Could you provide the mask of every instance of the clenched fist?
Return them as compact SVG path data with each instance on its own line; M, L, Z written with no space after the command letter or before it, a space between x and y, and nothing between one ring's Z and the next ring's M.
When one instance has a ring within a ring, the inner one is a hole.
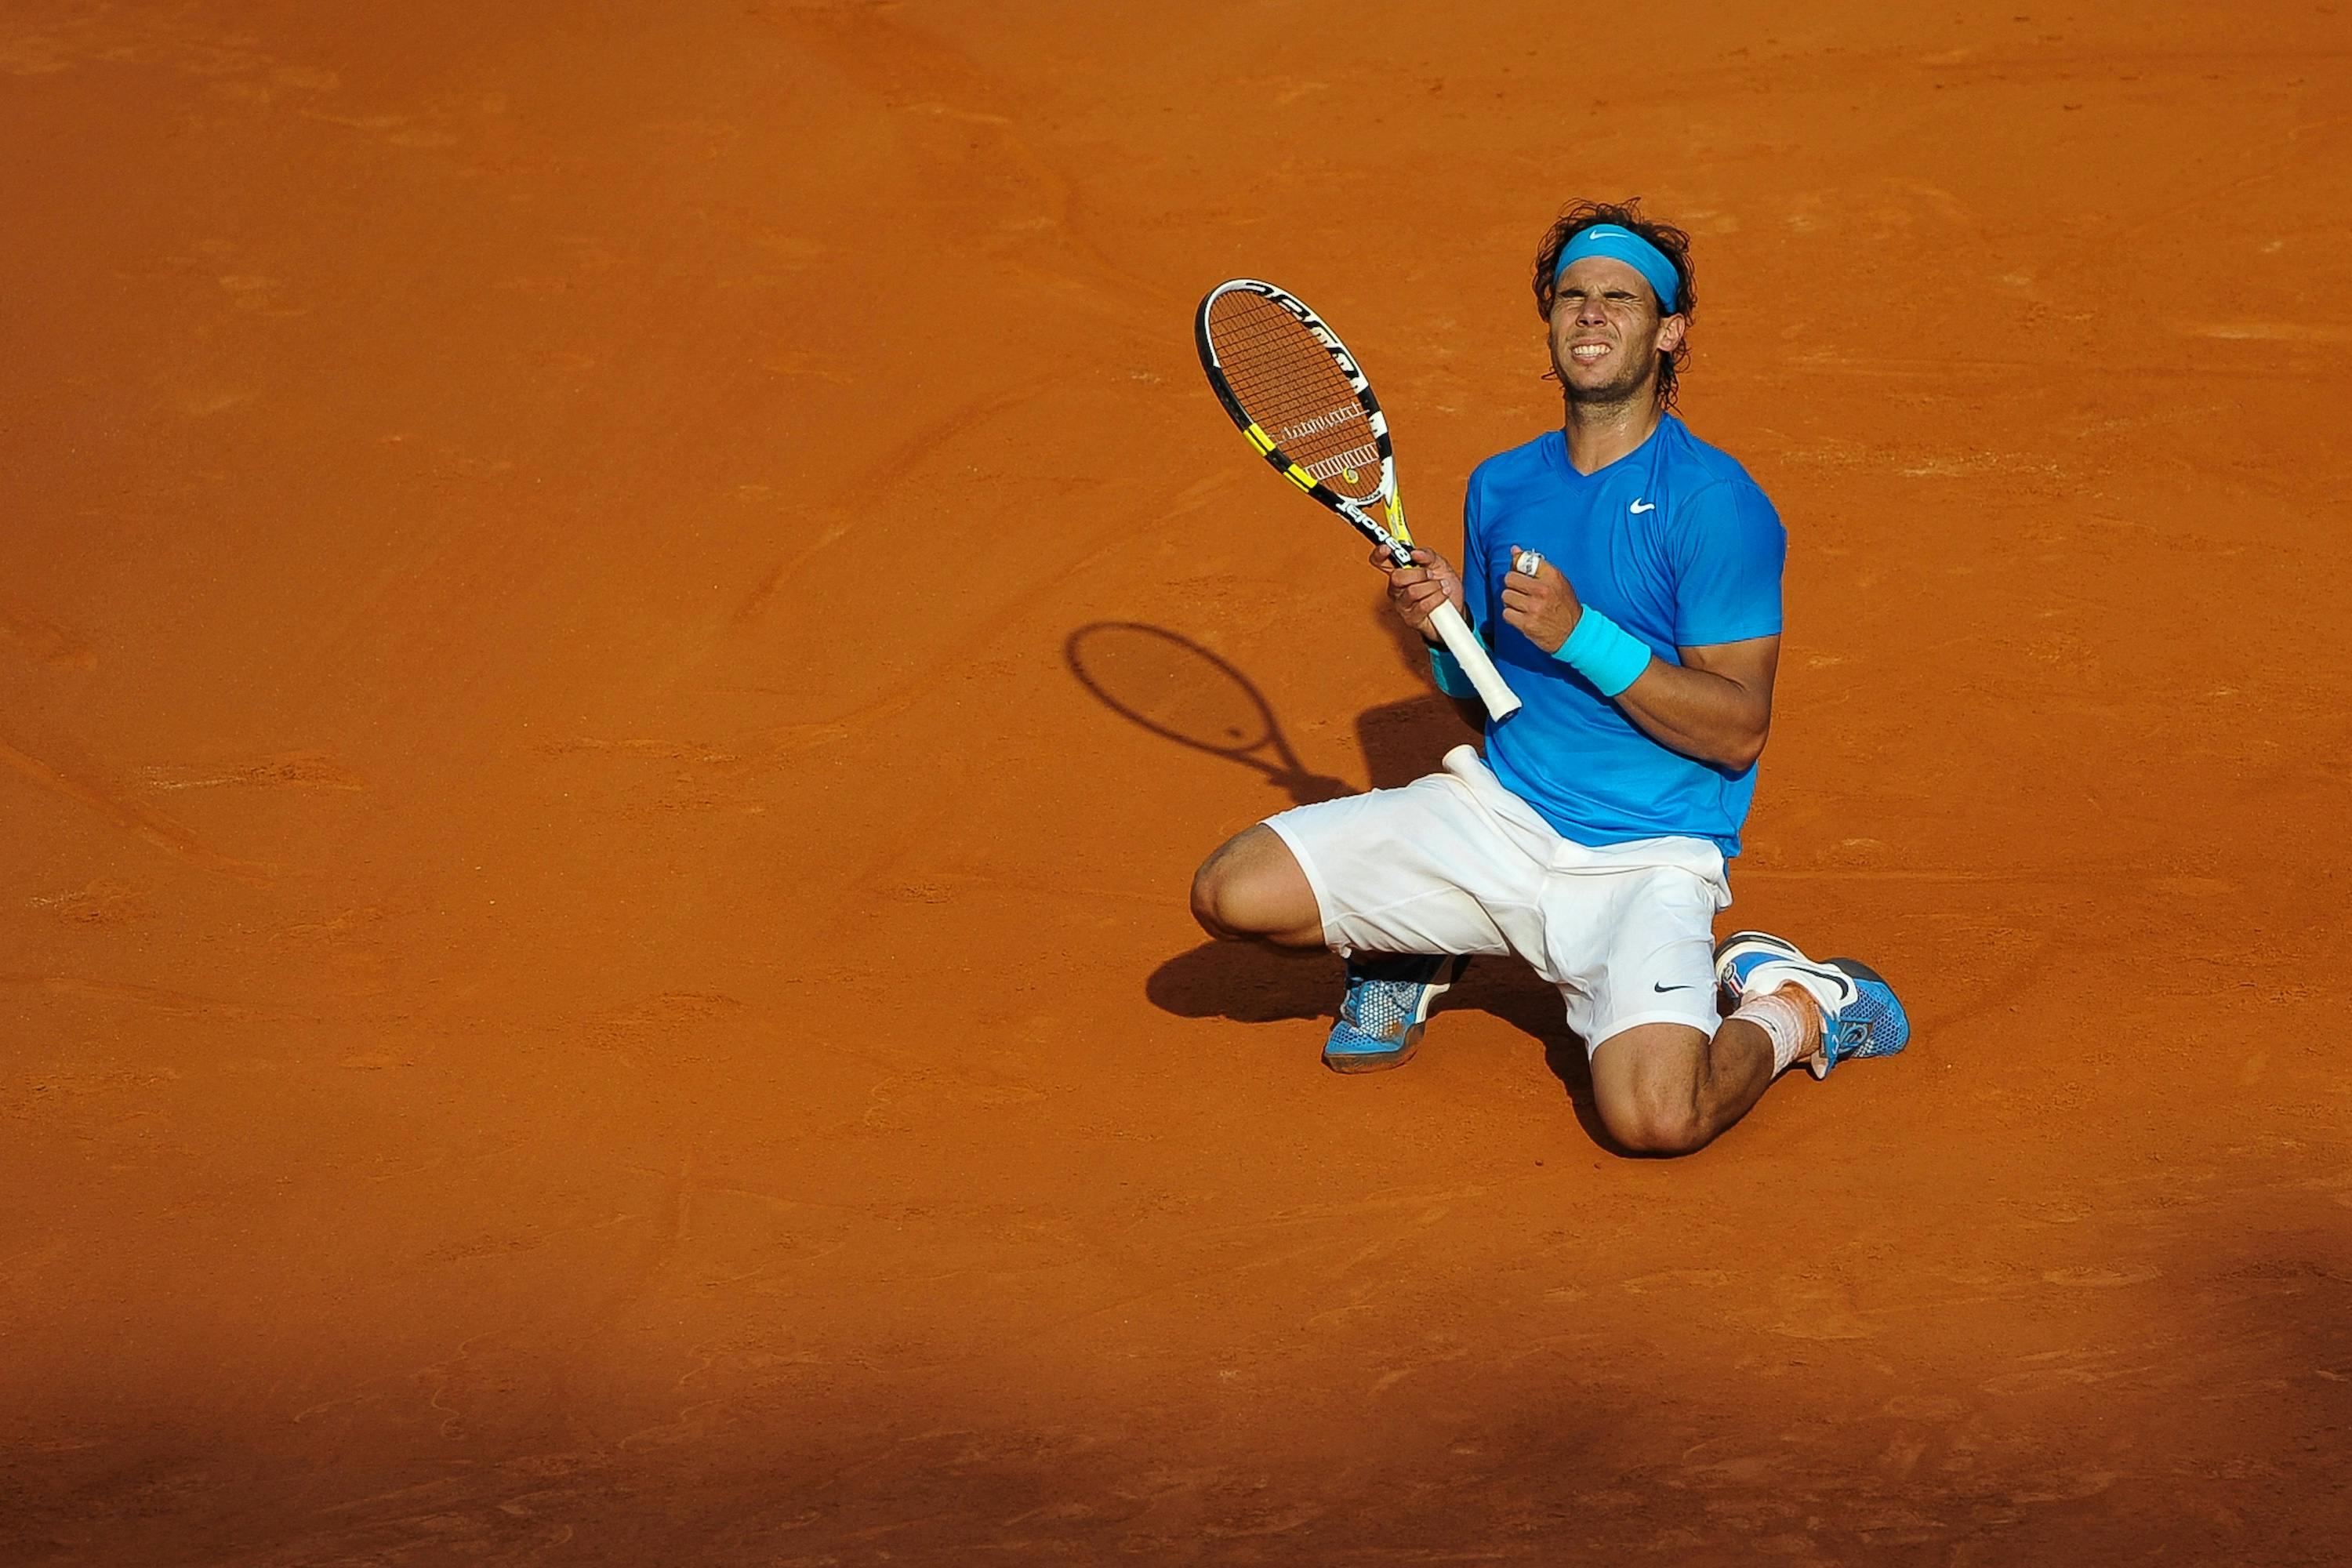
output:
M1582 605L1571 585L1559 569L1533 553L1512 544L1513 571L1506 574L1502 595L1502 617L1506 623L1518 629L1546 653L1556 653L1570 635L1582 613ZM1520 564L1532 558L1537 565L1532 576L1519 569Z

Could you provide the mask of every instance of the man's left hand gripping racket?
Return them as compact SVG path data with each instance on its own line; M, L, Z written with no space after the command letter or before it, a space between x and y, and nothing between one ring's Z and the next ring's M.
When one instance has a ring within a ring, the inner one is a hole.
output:
M1354 359L1328 325L1300 300L1276 286L1254 279L1233 279L1211 290L1198 309L1195 338L1204 371L1222 404L1255 448L1300 489L1342 517L1402 566L1413 565L1385 416ZM1490 714L1498 721L1521 707L1458 610L1448 600L1431 616L1431 624L1471 679ZM1375 501L1384 508L1385 528L1365 510Z

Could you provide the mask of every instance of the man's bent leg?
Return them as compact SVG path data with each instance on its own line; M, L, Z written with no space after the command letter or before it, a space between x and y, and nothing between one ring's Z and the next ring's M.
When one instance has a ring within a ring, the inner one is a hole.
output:
M1328 946L1314 889L1291 847L1275 830L1261 823L1215 850L1195 875L1191 907L1205 931L1221 940L1253 939L1292 949ZM1441 955L1358 953L1349 961L1347 991L1323 1054L1324 1064L1339 1072L1359 1073L1399 1066L1414 1053L1433 1001L1457 978L1467 958Z
M1449 772L1406 785L1299 807L1234 837L1196 873L1191 905L1203 930L1220 939L1251 939L1291 949L1332 948L1348 958L1348 987L1323 1059L1337 1071L1360 1072L1398 1065L1411 1056L1435 1000L1459 973L1464 955L1518 952L1486 902L1499 894L1515 911L1529 870L1530 850L1515 840L1497 817L1471 796L1449 762ZM1539 934L1525 921L1522 939Z
M1190 903L1196 919L1207 934L1220 940L1255 939L1287 948L1321 949L1328 945L1315 893L1296 857L1277 833L1261 822L1216 848L1195 874Z
M1603 1040L1592 1053L1591 1066L1598 1110L1612 1135L1630 1152L1664 1154L1687 1153L1705 1145L1751 1109L1775 1078L1774 1051L1763 1029L1743 1019L1728 1019L1711 1037L1688 1024L1659 1023L1636 1026Z
M1759 931L1740 931L1717 944L1715 968L1721 1007L1738 1007L1740 1016L1753 1014L1767 1029L1793 1037L1777 1041L1820 1079L1848 1058L1900 1054L1912 1032L1906 1012L1894 990L1875 970L1854 960L1835 958L1816 963L1783 938ZM1788 1005L1800 1009L1795 1027L1775 1023L1774 995L1798 999Z

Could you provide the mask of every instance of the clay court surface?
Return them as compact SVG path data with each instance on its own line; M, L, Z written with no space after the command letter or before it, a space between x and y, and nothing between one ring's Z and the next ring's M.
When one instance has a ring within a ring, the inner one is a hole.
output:
M555 5L12 2L0 41L0 1560L11 1564L2340 1563L2352 1554L2352 1095L2346 1062L2352 587L2352 20L2338 5ZM1189 311L1210 283L1249 273L1296 288L1347 332L1392 410L1415 521L1450 552L1467 468L1558 420L1525 276L1537 236L1570 197L1636 194L1696 236L1699 305L1684 412L1773 493L1792 535L1779 718L1726 920L1870 958L1905 990L1919 1035L1906 1057L1790 1080L1696 1158L1624 1159L1595 1135L1581 1052L1531 975L1475 969L1405 1071L1348 1080L1317 1064L1339 965L1206 945L1182 895L1208 846L1292 802L1416 776L1459 736L1348 534L1251 458L1199 380Z

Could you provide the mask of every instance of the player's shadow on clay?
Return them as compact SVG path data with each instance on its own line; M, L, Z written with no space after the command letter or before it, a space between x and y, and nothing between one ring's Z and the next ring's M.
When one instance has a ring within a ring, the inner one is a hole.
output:
M1365 710L1358 714L1355 726L1371 788L1397 787L1440 770L1444 754L1456 745L1476 738L1475 727L1466 721L1462 705L1432 689L1414 697ZM1431 678L1428 647L1422 638L1390 612L1383 599L1373 606L1371 621L1409 678L1426 687Z
M1274 1036L1280 1047L1306 1054L1319 1051L1325 1028L1336 1014L1343 983L1342 965L1328 953L1286 953L1243 942L1206 942L1163 963L1147 980L1147 996L1161 1011L1185 1017L1220 1017L1241 1023L1287 1026ZM1597 1114L1583 1044L1566 1029L1559 993L1513 958L1489 958L1474 961L1463 979L1440 1000L1416 1062L1444 1052L1448 1023L1464 1012L1484 1012L1511 1024L1543 1047L1546 1067L1560 1081L1588 1134L1605 1147L1615 1147Z

